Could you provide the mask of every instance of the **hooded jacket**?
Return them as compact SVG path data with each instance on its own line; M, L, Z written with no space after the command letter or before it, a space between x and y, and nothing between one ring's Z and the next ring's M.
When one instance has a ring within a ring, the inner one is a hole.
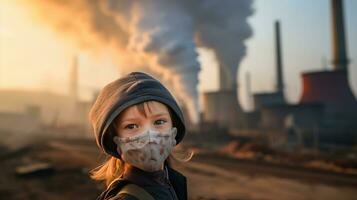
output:
M172 116L173 126L177 128L176 144L180 143L184 136L186 131L184 119L182 112L171 93L157 80L151 76L142 72L133 72L112 82L107 85L102 89L90 111L89 116L96 139L97 144L102 151L115 157L120 158L119 154L116 150L116 145L113 140L115 134L114 127L111 125L113 121L122 111L131 106L146 101L154 100L165 104L169 109Z
M128 178L123 177L115 181L104 191L100 195L96 200L138 200L137 198L129 194L125 194L117 195L120 190L127 184L131 184L132 183L137 185L141 187L153 197L156 199L170 199L187 200L187 182L186 177L177 171L168 166L167 165L169 184L169 188L166 186L157 186L157 182L162 182L157 180L153 180L147 176L152 176L152 174L158 172L144 172L137 169L134 171L132 171ZM170 190L174 190L175 196L173 199L171 195L167 195L167 193L171 193ZM141 171L139 174L138 171Z

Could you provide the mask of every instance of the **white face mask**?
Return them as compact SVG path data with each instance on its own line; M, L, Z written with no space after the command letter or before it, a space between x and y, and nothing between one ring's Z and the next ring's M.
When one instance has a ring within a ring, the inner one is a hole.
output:
M117 136L114 137L114 141L117 145L117 150L120 155L124 161L132 165L145 171L151 172L160 170L165 160L169 155L176 144L175 138L178 130L174 127L166 132L161 132L150 130L145 132L141 134L130 137L121 138Z

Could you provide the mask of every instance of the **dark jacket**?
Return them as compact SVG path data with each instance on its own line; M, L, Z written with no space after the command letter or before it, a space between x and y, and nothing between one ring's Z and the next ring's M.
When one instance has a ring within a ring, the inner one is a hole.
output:
M169 167L167 167L167 174L165 171L153 172L146 172L134 167L133 167L125 171L123 176L112 183L96 200L138 200L134 196L127 194L120 194L118 197L117 195L121 189L127 184L135 184L141 187L149 193L154 199L159 200L187 200L187 184L186 177L180 173ZM168 179L164 177L168 174Z

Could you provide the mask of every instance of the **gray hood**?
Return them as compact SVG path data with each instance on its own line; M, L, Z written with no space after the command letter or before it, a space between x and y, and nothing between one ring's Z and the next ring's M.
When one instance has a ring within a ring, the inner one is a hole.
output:
M162 103L168 106L173 116L173 126L177 128L177 134L176 138L177 144L183 139L186 129L183 115L181 110L174 98L170 93L159 81L144 73L140 72L133 72L112 82L107 85L102 89L90 111L89 116L91 122L98 146L106 153L119 158L120 156L116 150L116 145L113 141L114 131L114 127L110 125L116 117L125 109L131 106L145 101L154 100Z

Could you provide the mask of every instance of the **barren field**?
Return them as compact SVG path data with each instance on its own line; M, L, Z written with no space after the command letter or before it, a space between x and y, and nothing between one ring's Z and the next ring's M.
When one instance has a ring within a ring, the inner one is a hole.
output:
M303 200L313 199L318 200L347 199L356 199L357 193L357 181L356 177L304 169L244 161L231 158L216 154L196 154L192 161L175 167L188 177L189 199L240 199L245 200L262 199L266 200L271 199ZM99 155L98 150L93 141L89 140L47 139L38 139L37 142L29 142L20 146L8 148L3 144L1 148L0 163L2 174L0 178L0 199L94 199L103 189L103 185L90 180L88 174L89 170L95 167L104 159L103 155ZM44 173L25 176L16 175L16 168L40 162L50 164L52 170Z

